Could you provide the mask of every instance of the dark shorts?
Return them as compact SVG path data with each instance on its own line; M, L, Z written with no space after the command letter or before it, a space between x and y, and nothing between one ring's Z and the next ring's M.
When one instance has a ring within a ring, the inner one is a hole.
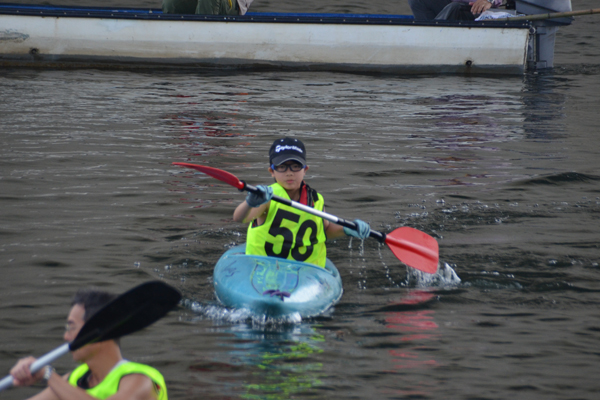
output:
M466 4L462 3L454 2L446 6L435 18L437 20L468 20L473 21L475 18L471 11L471 5Z
M238 15L239 11L236 0L163 0L162 5L163 13L174 14L191 14L214 15Z

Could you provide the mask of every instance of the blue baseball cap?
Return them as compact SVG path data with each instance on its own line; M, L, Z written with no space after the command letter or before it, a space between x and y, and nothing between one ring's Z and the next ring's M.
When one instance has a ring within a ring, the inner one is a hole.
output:
M291 138L282 138L274 141L269 151L269 161L271 165L279 165L291 160L299 162L303 167L306 166L306 150L304 145L300 140Z

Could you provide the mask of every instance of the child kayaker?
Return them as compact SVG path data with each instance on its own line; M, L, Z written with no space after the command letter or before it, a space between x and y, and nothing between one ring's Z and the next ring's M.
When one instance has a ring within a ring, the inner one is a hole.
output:
M234 210L233 219L238 222L249 223L247 235L246 254L272 256L310 263L324 267L326 262L326 240L346 235L364 239L369 236L370 226L362 220L354 220L358 230L346 228L284 204L271 200L274 195L289 199L314 208L320 211L324 211L324 201L323 196L303 182L308 166L306 162L306 148L300 140L291 138L276 139L269 151L269 171L276 183L269 186L258 185L259 194L249 192L245 200Z

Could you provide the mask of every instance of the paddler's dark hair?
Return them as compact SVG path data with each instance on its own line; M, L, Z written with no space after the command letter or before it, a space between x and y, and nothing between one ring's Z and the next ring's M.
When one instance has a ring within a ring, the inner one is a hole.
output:
M84 320L86 322L97 312L107 304L116 298L117 296L111 293L104 291L92 289L79 289L73 297L71 302L71 306L80 305L85 309Z

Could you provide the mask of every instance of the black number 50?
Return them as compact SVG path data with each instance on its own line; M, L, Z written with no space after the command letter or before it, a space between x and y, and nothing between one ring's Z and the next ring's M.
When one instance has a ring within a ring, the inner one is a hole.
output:
M281 250L278 254L274 252L274 244L267 242L265 244L266 255L281 258L288 258L291 250L293 260L304 261L310 257L313 251L313 246L317 241L317 227L315 222L311 220L307 220L303 222L298 231L296 238L291 230L280 225L284 219L297 223L301 216L291 212L279 209L269 230L269 234L274 237L279 236L283 236L283 242ZM299 250L303 245L303 239L309 228L311 230L310 237L310 245L306 247L306 251L301 254Z

